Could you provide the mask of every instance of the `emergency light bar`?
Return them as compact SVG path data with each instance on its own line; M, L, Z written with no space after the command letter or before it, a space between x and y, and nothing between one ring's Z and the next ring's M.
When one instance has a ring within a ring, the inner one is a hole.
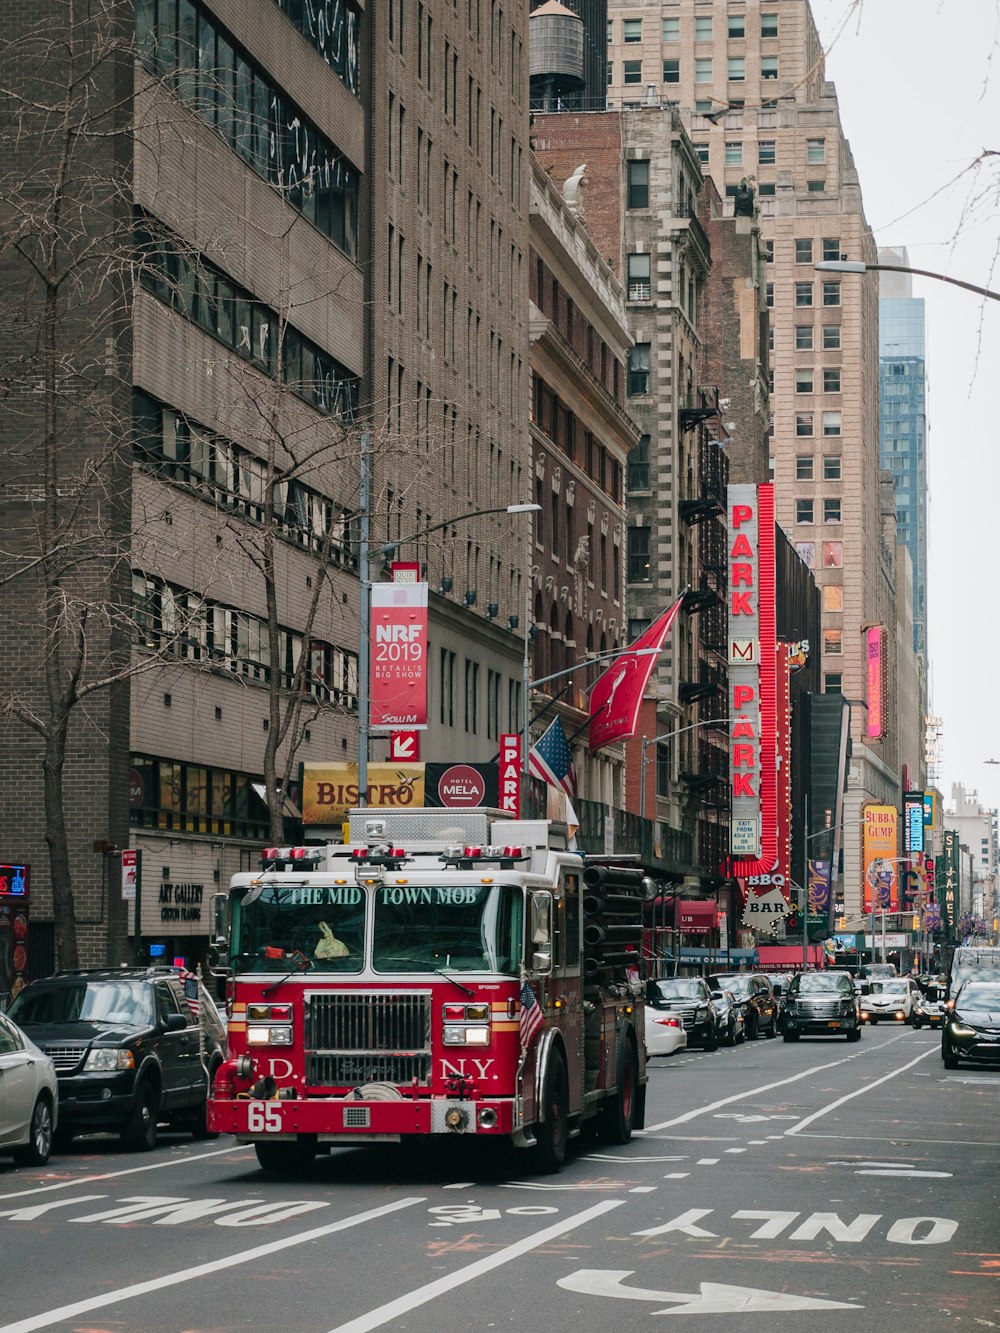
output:
M300 846L284 848L265 848L261 853L260 861L263 868L283 862L296 862L317 863L323 858L323 849L315 846Z

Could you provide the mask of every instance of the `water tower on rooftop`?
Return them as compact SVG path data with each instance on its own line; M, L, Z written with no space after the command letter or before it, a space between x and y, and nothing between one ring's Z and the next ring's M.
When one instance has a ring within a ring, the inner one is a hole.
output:
M530 98L534 110L557 111L574 107L584 87L584 24L582 19L559 0L548 0L530 14L529 43Z

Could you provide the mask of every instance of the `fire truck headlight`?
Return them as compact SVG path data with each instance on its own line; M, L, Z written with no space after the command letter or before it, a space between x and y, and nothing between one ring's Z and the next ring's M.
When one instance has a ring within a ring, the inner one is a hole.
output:
M453 1025L446 1025L443 1030L443 1040L445 1045L451 1045L488 1046L490 1041L489 1027L469 1027Z
M290 1026L248 1025L247 1030L247 1045L252 1046L275 1045L288 1046L292 1045L292 1030Z

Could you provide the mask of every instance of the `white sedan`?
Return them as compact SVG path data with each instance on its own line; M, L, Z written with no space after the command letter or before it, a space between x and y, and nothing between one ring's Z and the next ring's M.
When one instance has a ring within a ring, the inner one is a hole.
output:
M644 1009L645 1037L648 1056L661 1055L669 1056L687 1047L687 1035L682 1025L680 1015L666 1013L645 1004Z
M860 1006L862 1019L874 1024L880 1021L911 1022L915 1005L921 997L919 989L910 978L893 978L889 979L875 979L870 982L870 994L860 996Z
M58 1113L58 1085L53 1062L5 1015L0 1012L0 1154L12 1155L19 1165L43 1166L49 1159Z

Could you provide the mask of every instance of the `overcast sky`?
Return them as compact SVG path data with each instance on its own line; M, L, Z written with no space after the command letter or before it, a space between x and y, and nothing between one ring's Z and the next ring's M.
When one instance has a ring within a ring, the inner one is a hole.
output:
M910 264L1000 291L1000 0L813 0L813 9L827 53L827 75L836 85L844 128L859 171L866 215L879 245L907 246ZM930 502L928 600L931 711L944 721L940 786L950 804L952 782L976 790L985 806L1000 809L1000 767L984 763L1000 757L1000 301L985 300L931 279L914 278L913 293L926 301L929 392L929 469Z

